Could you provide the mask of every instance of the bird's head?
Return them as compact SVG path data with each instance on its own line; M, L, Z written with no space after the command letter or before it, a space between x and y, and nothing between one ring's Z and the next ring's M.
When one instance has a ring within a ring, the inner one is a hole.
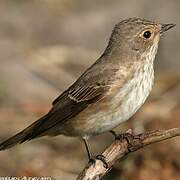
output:
M131 55L133 56L137 54L138 55L140 54L143 58L143 54L145 56L152 55L152 57L154 57L156 53L158 47L158 43L160 39L160 36L166 31L170 29L176 25L174 24L163 24L157 23L143 19L137 18L130 18L122 21L115 25L115 26L112 33L107 50L112 54L114 53L118 53L118 52L125 55Z

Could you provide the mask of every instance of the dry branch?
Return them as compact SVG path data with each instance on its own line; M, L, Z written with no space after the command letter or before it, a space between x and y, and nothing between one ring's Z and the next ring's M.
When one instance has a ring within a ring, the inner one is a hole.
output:
M123 157L131 152L133 152L150 144L158 142L175 137L176 136L180 136L180 127L176 128L170 129L169 130L159 131L148 132L136 135L135 135L131 133L127 133L126 137L121 139L122 140L115 140L102 154L105 158L106 161L109 167L105 167L102 161L98 160L99 159L95 160L95 163L89 163L79 175L77 179L78 180L98 180L102 178L108 171L110 171L114 163L119 159Z

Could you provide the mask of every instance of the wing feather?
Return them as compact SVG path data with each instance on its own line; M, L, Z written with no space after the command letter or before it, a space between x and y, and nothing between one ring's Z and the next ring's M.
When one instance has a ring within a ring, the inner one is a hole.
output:
M79 87L75 90L73 90L69 91L68 97L73 100L77 102L88 101L94 98L95 97L100 95L104 93L104 87L100 86L94 86L96 87L90 86L86 86L88 87Z

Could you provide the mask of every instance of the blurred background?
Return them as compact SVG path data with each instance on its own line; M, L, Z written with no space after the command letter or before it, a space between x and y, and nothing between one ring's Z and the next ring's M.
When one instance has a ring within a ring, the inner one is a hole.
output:
M128 17L140 17L165 23L177 23L176 27L165 34L162 38L155 64L156 71L155 86L147 102L129 122L123 124L116 129L120 132L132 128L137 133L147 130L160 129L165 129L180 126L180 74L179 70L180 66L180 25L179 21L180 17L180 1L176 0L172 1L164 0L153 1L137 0L132 1L128 0L1 0L0 3L0 141L16 133L34 121L49 110L52 101L64 90L91 64L100 56L106 46L114 24ZM54 179L63 180L74 180L87 162L87 155L83 144L80 139L60 136L59 137L51 138L46 137L23 144L6 151L0 152L0 176L50 176ZM145 180L178 180L180 177L180 138L174 138L174 139L152 145L130 155L121 162L117 162L113 169L104 179L107 180L128 180L132 179ZM106 147L112 143L113 137L109 134L105 134L97 137L93 137L90 141L92 151L95 154L101 153Z

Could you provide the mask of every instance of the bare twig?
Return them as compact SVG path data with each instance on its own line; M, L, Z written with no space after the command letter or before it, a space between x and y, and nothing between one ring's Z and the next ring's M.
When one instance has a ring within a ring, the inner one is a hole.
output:
M103 177L107 172L111 170L113 164L119 159L123 157L131 152L133 152L148 145L168 139L172 138L176 136L180 136L180 127L176 128L170 129L169 130L159 131L148 132L136 135L128 133L127 133L125 138L123 138L120 140L115 140L102 154L105 158L106 161L109 167L105 167L102 161L98 160L99 159L95 160L95 163L89 163L79 175L77 179L78 180L97 180Z

